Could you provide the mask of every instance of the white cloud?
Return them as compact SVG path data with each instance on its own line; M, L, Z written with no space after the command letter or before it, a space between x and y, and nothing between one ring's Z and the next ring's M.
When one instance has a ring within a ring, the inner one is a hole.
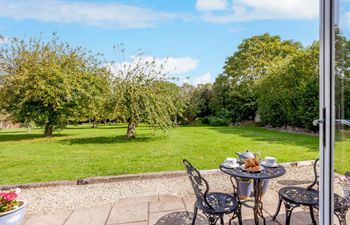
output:
M197 77L191 82L189 83L191 83L195 86L199 85L200 84L204 84L213 82L211 80L211 75L210 73L206 73Z
M200 11L207 11L222 10L226 9L227 5L227 0L197 0L196 4L196 8Z
M199 60L191 58L192 57L184 57L180 58L168 57L170 58L155 59L159 62L164 64L165 70L166 72L176 74L185 73L193 70L197 68L198 66Z
M202 19L208 22L217 23L227 23L241 21L248 21L270 19L314 19L318 17L319 11L319 0L286 0L282 1L278 0L233 0L231 5L223 12L218 13L208 12L203 13Z
M150 56L142 56L138 58L138 56L132 56L129 61L124 62L120 63L110 63L106 64L107 68L109 68L112 73L117 74L119 70L120 71L124 71L123 67L124 68L134 68L137 66L138 62L145 62L143 63L149 62L153 62L154 60L157 70L163 70L161 71L170 75L174 75L183 74L187 72L191 71L197 68L198 66L199 60L189 57L177 57L157 58ZM160 68L163 67L162 69Z
M106 2L102 3L98 2L93 2L58 0L53 0L49 1L45 0L0 0L0 17L22 20L28 19L46 22L71 23L77 23L85 25L107 28L139 28L152 27L156 26L159 22L178 19L188 19L185 15L163 12L131 5L113 2Z

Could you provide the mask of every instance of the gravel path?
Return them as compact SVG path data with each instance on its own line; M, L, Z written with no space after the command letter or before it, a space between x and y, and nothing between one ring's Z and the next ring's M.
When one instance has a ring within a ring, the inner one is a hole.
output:
M85 185L65 186L28 189L24 189L20 195L20 199L28 202L27 212L32 213L46 213L64 209L71 209L87 207L90 208L115 203L122 198L133 198L168 194L181 196L185 197L193 194L193 190L187 177L184 177L126 181L111 183ZM280 178L274 179L270 183L270 187L274 190L278 190L281 186L294 184L307 185L311 183L313 179L312 166L288 166L286 174ZM227 192L232 192L232 187L228 176L220 172L210 172L203 175L208 181L212 190Z

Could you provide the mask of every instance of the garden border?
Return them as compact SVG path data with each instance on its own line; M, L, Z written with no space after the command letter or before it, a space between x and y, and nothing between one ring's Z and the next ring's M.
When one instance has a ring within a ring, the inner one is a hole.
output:
M0 190L9 190L18 188L25 189L37 188L48 187L52 187L74 185L83 185L104 183L119 182L127 181L132 180L143 180L165 178L174 178L188 175L185 171L165 171L163 172L157 172L138 174L121 175L113 176L106 176L90 177L77 180L68 180L58 181L40 182L23 184L7 185L0 185ZM302 161L282 163L280 164L285 167L305 166L312 165L313 160L308 160L306 161ZM210 170L201 170L201 173L205 175L212 174L220 173L220 169L212 169Z

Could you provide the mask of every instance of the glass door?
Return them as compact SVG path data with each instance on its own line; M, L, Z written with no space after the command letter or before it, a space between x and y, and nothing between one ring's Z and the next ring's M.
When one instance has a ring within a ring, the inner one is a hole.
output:
M350 1L342 0L321 0L320 15L321 22L320 31L320 118L319 122L320 126L320 162L321 166L320 173L320 224L324 225L339 224L350 224L350 217L345 213L348 211L350 186L350 144Z
M350 217L346 213L348 209L348 203L350 199L350 1L338 0L334 4L334 25L333 29L334 41L334 100L335 132L334 159L333 192L334 190L334 209L333 220L335 224L350 224Z

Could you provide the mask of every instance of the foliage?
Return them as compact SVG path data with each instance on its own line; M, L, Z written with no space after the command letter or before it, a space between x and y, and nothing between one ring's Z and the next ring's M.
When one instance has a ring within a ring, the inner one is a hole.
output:
M16 200L17 196L17 193L14 191L10 191L8 192L0 192L0 212L6 212L11 210L15 208L18 204Z
M211 84L200 84L195 87L186 83L181 86L181 100L182 98L184 108L183 113L181 120L182 124L192 124L200 118L202 123L208 124L208 117L212 115L212 111L210 105L213 93L212 86Z
M212 126L228 126L231 122L231 117L230 112L226 109L224 108L214 116L209 116L208 119L208 124Z
M34 121L39 126L45 126L44 136L51 136L54 128L61 127L65 125L68 119L80 120L87 117L99 114L100 104L100 98L108 88L106 81L108 75L104 69L99 68L97 58L89 52L79 47L75 49L68 44L60 41L55 33L49 42L44 42L39 39L30 39L27 41L15 39L11 39L11 42L0 49L0 107L10 114L14 120L22 123Z
M165 130L175 125L174 121L174 117L177 113L174 100L174 92L168 89L170 86L166 79L167 78L162 65L158 65L154 59L147 59L141 52L135 56L131 58L131 62L127 62L113 63L115 76L113 82L113 97L116 103L116 107L115 108L119 114L123 116L128 123L127 137L132 138L136 136L136 126L142 121L154 129L159 128ZM123 49L121 53L125 52Z
M319 72L318 67L319 47L318 43L315 43L305 50L301 50L281 61L275 64L273 69L271 69L269 74L265 78L261 79L258 85L258 91L259 95L258 102L258 109L263 124L278 127L286 126L301 127L309 129L317 129L312 125L312 121L318 118L319 105L318 98L319 85L318 80Z
M335 81L336 89L335 87L336 110L336 119L350 119L350 69L349 71L350 65L350 41L346 39L346 37L342 35L338 29L336 30L335 41Z
M239 122L254 119L257 108L257 103L256 103L258 95L256 91L256 82L266 76L275 63L286 58L288 56L298 50L301 46L299 43L288 40L286 41L282 41L279 36L272 36L268 34L264 34L259 36L254 36L245 40L239 45L238 50L231 56L227 58L224 66L224 70L223 74L219 75L214 84L214 92L212 106L215 113L220 112L223 107L232 113L232 122Z

